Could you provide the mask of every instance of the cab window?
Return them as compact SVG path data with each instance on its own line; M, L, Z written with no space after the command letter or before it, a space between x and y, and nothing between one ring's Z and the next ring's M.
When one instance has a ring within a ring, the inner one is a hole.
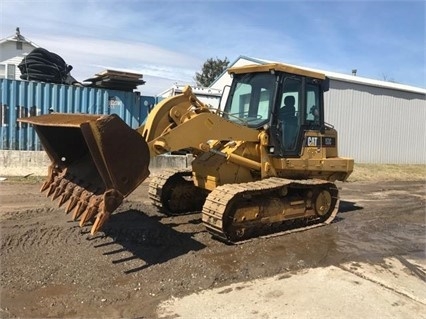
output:
M246 125L250 127L259 127L268 122L271 112L275 88L276 79L275 75L268 73L253 73L251 74L238 75L234 76L234 83L224 111L225 112L224 116L231 121Z
M319 87L316 85L311 84L307 84L306 89L307 87L306 98L307 111L306 114L306 122L309 124L319 124L320 118L320 104Z

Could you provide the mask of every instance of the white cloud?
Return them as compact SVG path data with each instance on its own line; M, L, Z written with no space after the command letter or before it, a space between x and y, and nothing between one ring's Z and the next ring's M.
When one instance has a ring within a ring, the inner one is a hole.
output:
M15 27L20 26L23 34L39 45L62 56L66 62L74 66L72 74L80 80L90 77L104 67L133 70L143 74L147 82L144 89L171 81L192 81L195 73L200 70L205 60L210 57L227 58L231 61L242 55L330 70L350 72L351 68L358 68L362 74L375 78L377 74L395 72L392 76L399 82L425 87L424 52L424 14L426 6L422 1L366 1L286 1L282 0L248 1L177 0L173 1L125 0L121 1L111 0L17 0L0 0L0 38L14 33Z
M163 85L171 86L176 82L183 82L187 83L191 82L196 70L194 66L194 58L190 56L171 51L152 45L140 42L127 42L116 40L106 40L91 38L87 38L40 36L37 41L50 51L60 55L68 64L73 66L71 73L77 80L82 81L89 78L104 69L112 69L125 70L142 74L146 83L142 88L152 96L166 89Z
M158 46L153 45L141 42L126 42L118 40L105 40L85 37L53 37L47 36L38 38L38 41L51 51L62 52L63 56L67 55L72 59L76 60L81 59L85 61L96 61L99 63L113 61L120 64L137 63L148 63L157 64L161 63L167 65L177 65L187 67L192 67L194 58L187 54L182 54L164 49Z

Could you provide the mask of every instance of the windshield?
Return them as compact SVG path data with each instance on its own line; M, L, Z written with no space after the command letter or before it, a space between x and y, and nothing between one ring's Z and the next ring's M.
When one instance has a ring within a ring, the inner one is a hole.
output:
M224 117L234 122L252 127L259 127L269 122L273 101L276 80L276 76L270 73L252 73L250 74L234 75L234 82L224 110Z

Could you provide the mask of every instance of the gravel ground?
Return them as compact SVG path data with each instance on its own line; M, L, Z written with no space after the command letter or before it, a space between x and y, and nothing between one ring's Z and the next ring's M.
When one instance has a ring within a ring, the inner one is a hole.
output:
M147 197L148 181L144 182L123 204L112 218L103 232L91 237L88 227L81 228L54 203L38 192L40 185L38 181L17 181L12 179L0 182L1 280L0 318L80 317L89 318L158 318L158 306L171 298L179 298L211 288L220 288L232 284L323 267L339 267L347 263L386 264L387 259L410 254L424 260L426 243L425 234L425 203L426 191L424 181L380 181L340 183L341 195L340 213L331 225L278 237L257 239L240 245L228 245L213 239L204 229L198 213L183 216L169 217L159 214L149 202Z

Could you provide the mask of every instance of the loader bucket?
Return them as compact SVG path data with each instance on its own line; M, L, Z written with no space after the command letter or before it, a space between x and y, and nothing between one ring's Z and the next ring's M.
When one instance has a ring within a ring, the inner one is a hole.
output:
M73 220L80 219L80 227L92 221L91 233L95 234L105 223L113 212L132 191L150 175L148 169L150 156L147 143L141 135L130 127L116 115L100 116L102 115L64 114L57 113L18 119L22 122L29 123L33 125L47 154L52 162L48 169L48 176L40 191L47 191L47 196L52 196L52 200L59 198L59 207L66 203L65 213L73 212L72 216Z

